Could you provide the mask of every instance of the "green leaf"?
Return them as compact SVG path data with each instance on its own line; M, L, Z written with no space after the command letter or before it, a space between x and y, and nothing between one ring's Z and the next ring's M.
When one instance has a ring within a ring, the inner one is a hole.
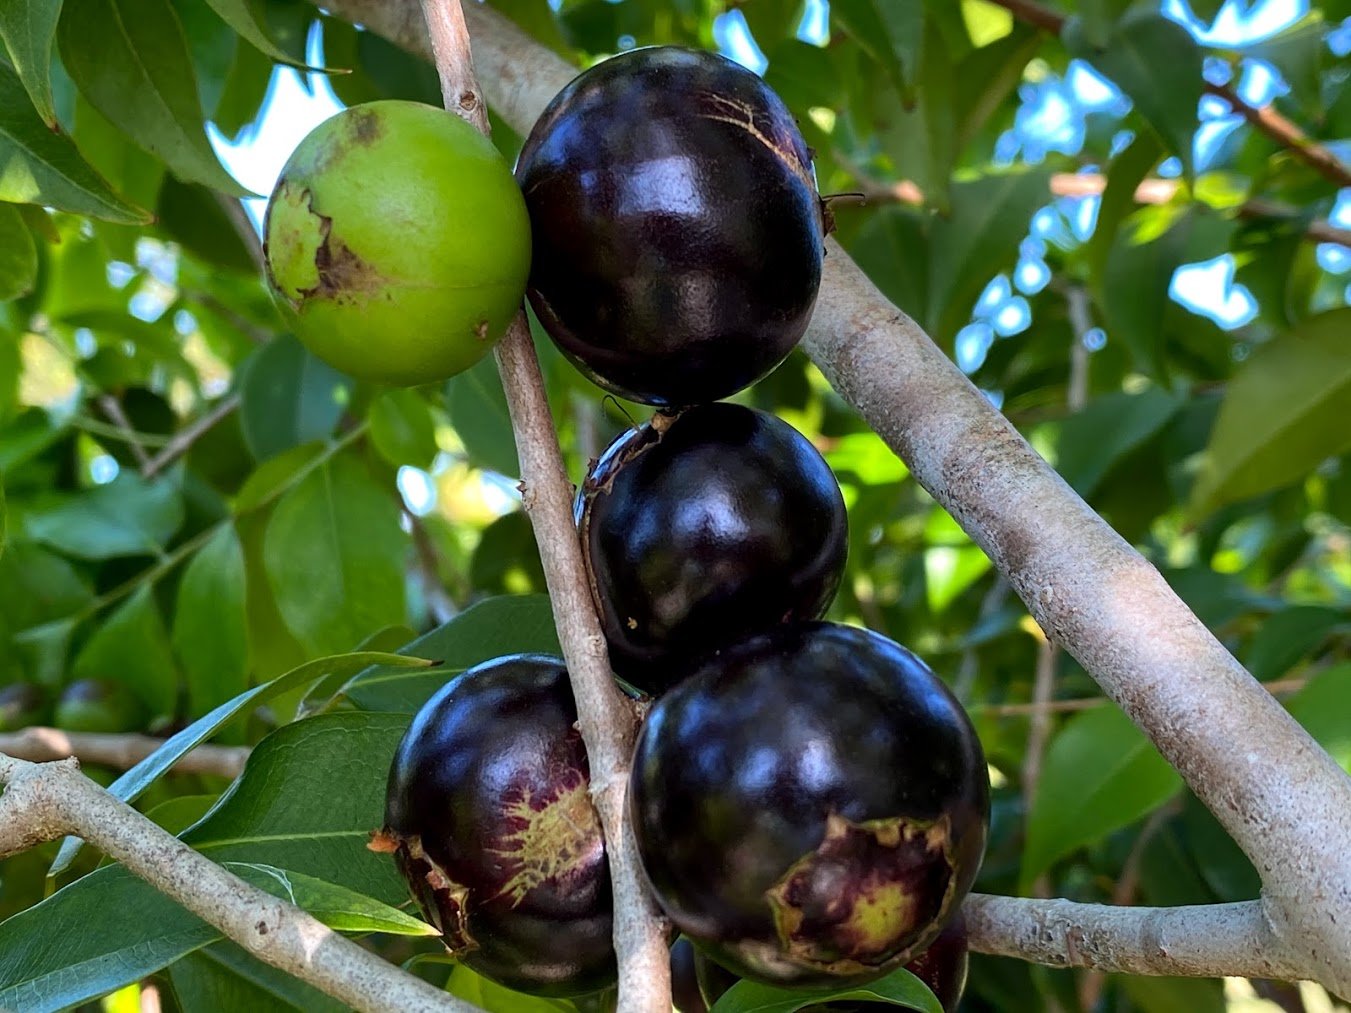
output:
M349 713L321 716L282 727L257 744L242 775L208 815L180 838L214 861L264 864L333 883L384 904L402 904L407 894L390 856L373 854L367 847L370 831L381 825L388 767L408 720L401 716ZM105 866L0 925L0 1009L55 1010L92 998L153 973L177 958L219 938L218 932L119 866Z
M0 204L0 302L20 297L31 291L36 279L38 266L37 252L33 237L16 207Z
M180 1008L187 1011L246 1011L254 1013L346 1013L348 1007L289 975L262 962L234 943L224 940L197 950L170 966L168 972Z
M448 381L445 388L446 403L451 424L474 463L511 477L519 476L520 470L509 412L494 358L490 356Z
M986 175L976 180L953 185L950 216L933 223L927 305L930 333L940 342L950 345L956 333L968 320L980 294L993 276L1017 262L1021 240L1027 235L1032 215L1049 200L1049 169L1043 168Z
M0 60L0 201L48 206L109 221L127 224L145 224L151 220L150 213L123 200L82 157L68 136L48 128L29 103L19 78L4 62Z
M1042 41L1040 33L1030 26L1018 22L1008 35L974 50L959 63L955 73L953 101L954 116L958 125L955 140L955 152L961 152L973 141L994 113L1013 93L1021 82L1028 64L1040 48Z
M1307 318L1300 326L1258 348L1228 384L1192 497L1192 508L1199 514L1291 483L1309 475L1323 460L1351 449L1351 428L1345 425L1346 404L1351 403L1351 346L1345 338L1351 325L1351 309L1341 308Z
M66 0L57 33L64 65L84 96L110 121L131 136L139 146L161 158L182 179L199 182L233 196L252 196L251 192L234 181L222 167L206 137L196 80L182 28L169 0Z
M154 752L119 776L108 788L110 794L125 802L134 801L189 751L210 738L235 717L280 695L303 687L326 676L345 677L378 664L386 670L405 668L428 668L434 663L411 654L395 655L379 652L356 652L309 661L275 679L250 689L214 709L168 739ZM48 874L57 876L68 867L82 844L77 838L66 838Z
M1263 681L1277 678L1287 673L1303 658L1316 650L1330 635L1351 631L1351 616L1343 609L1312 605L1296 605L1284 609L1268 617L1252 638L1241 660L1255 678Z
M1286 706L1292 715L1347 772L1351 774L1351 662L1343 662L1326 669L1314 677L1297 693L1288 700Z
M173 715L177 698L178 676L167 634L150 585L146 583L99 626L76 658L71 672L77 678L91 678L109 680L124 685L138 696L156 716Z
M261 52L273 60L304 69L309 69L305 63L294 59L271 38L269 26L262 7L258 0L206 0L219 16L245 40Z
M917 77L924 37L925 6L918 2L896 3L891 0L833 0L830 10L831 19L853 38L860 48L885 69L902 96L909 96Z
M7 542L7 507L4 488L3 475L0 473L0 559L3 558Z
M198 551L186 568L179 586L174 615L172 645L185 674L190 715L202 714L246 689L248 662L244 554L234 527L226 524Z
M272 501L282 493L301 472L309 470L328 449L321 443L313 442L292 448L266 460L249 475L235 500L234 507L236 515L243 515L259 509Z
M1168 977L1116 976L1134 1008L1143 1013L1223 1013L1230 1008L1225 997L1222 982L1214 980Z
M1100 49L1109 45L1116 22L1129 7L1133 0L1078 0L1078 8L1085 38L1090 45Z
M1323 118L1322 72L1326 53L1325 37L1328 31L1322 12L1313 10L1293 25L1273 36L1245 50L1245 57L1269 62L1277 69L1290 88L1290 98L1304 116L1315 122Z
M1116 463L1162 430L1182 406L1183 399L1158 387L1150 387L1139 394L1116 391L1095 399L1084 410L1065 420L1060 430L1056 459L1056 469L1081 496L1089 498Z
M577 1013L578 1007L566 1000L552 999L528 995L507 988L479 975L467 966L455 964L444 987L449 994L466 1001L489 1013Z
M352 380L312 354L292 335L284 335L267 343L242 367L241 390L241 421L246 443L257 460L263 461L283 451L330 435L351 398Z
M53 508L28 515L26 522L31 537L73 557L94 560L158 553L183 522L183 505L178 489L168 480L148 482L124 470L113 482L63 499Z
M471 666L504 655L518 653L542 653L558 655L560 651L548 598L542 594L492 597L471 607L442 626L408 644L401 652L441 660L442 666L431 672L416 672L379 665L360 672L341 688L341 694L364 710L413 713L444 684Z
M1104 706L1083 713L1069 720L1050 742L1034 804L1027 823L1027 844L1024 852L1020 882L1024 890L1056 860L1135 821L1174 795L1182 785L1181 779L1125 714L1113 706Z
M376 932L407 936L440 936L439 930L422 920L348 889L318 878L260 863L225 862L224 867L242 879L265 891L305 910L327 926L338 931L363 933Z
M933 1013L942 1013L942 1007L927 986L910 972L902 968L867 986L821 990L785 989L744 980L735 984L716 1001L709 1013L790 1013L830 1001L843 1000L856 1000L885 1004Z
M1090 276L1101 303L1106 282L1105 274L1107 261L1122 222L1135 208L1135 193L1138 187L1162 157L1162 146L1152 133L1142 132L1113 161L1109 167L1093 233L1086 244L1085 256L1089 266Z
M425 468L430 466L437 452L435 429L428 403L416 392L406 389L391 389L381 393L372 403L369 416L371 441L383 457L393 465L412 465Z
M1144 119L1156 130L1171 152L1181 159L1188 179L1194 176L1193 138L1198 127L1198 105L1203 93L1202 52L1186 28L1163 16L1156 8L1134 7L1115 24L1106 43L1097 48L1089 43L1077 21L1070 21L1061 36L1070 54L1084 59L1121 88Z
M203 186L182 183L171 176L162 181L156 207L160 228L207 264L256 277L258 268L235 227L212 192Z
M381 489L358 460L342 455L314 470L279 501L267 526L262 557L280 612L293 635L313 653L333 653L350 647L378 628L406 621L404 567L407 537L401 529L395 489Z
M11 0L0 5L0 38L37 112L48 127L54 130L57 126L51 86L51 68L52 46L63 0Z
M929 273L931 262L924 218L916 211L897 207L887 207L870 214L855 238L848 246L849 253L891 302L920 322L928 319Z
M15 540L0 558L0 614L16 630L24 630L71 614L89 602L92 594L86 579L65 559L31 543Z

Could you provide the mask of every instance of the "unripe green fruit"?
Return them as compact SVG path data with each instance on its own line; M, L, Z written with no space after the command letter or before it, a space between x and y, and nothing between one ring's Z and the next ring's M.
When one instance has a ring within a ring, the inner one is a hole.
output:
M323 122L302 141L282 171L267 208L264 242L268 281L287 324L314 354L357 379L408 385L439 381L472 366L493 346L522 303L530 262L530 231L523 198L505 161L489 140L455 114L419 103L389 100L352 107Z

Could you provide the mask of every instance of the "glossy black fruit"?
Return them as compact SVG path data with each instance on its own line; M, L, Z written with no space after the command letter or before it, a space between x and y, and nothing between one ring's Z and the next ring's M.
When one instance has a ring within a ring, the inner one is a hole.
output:
M43 724L47 721L51 708L46 690L40 685L29 682L15 682L0 688L0 732L16 731L26 727Z
M989 782L980 743L961 705L923 663L903 647L869 631L826 623L788 624L724 650L652 706L635 750L629 794L639 852L656 897L678 928L724 967L762 982L805 986L868 982L913 959L932 943L970 889L983 855L989 816Z
M55 706L54 722L56 726L67 731L113 733L139 730L147 720L146 709L140 700L121 683L100 679L88 678L74 681L64 688Z
M663 407L702 403L728 396L767 374L790 352L806 328L820 284L825 224L808 149L785 105L755 74L716 54L667 47L633 50L586 70L554 97L527 139L516 169L531 219L534 252L528 290L532 307L555 342L594 382L623 397Z
M733 404L719 403L687 409L672 420L663 416L616 439L593 469L577 501L576 510L588 573L615 672L640 689L658 694L687 675L703 655L780 622L818 618L830 604L844 568L847 548L847 515L840 489L827 463L804 436L774 416Z
M589 769L566 672L560 660L542 655L515 655L483 663L443 688L419 711L395 754L388 783L385 829L375 837L375 848L393 851L415 899L443 935L447 948L475 971L512 989L539 995L578 995L602 989L615 981L610 884L601 829L589 797Z
M925 951L904 966L930 988L946 1013L955 1013L966 984L969 961L968 938L964 919L959 912ZM693 972L700 990L699 1000L708 1008L738 981L737 977L697 951L692 956ZM890 1003L862 1000L837 1000L804 1008L804 1013L893 1013L898 1008ZM673 947L673 980L676 967L675 952Z

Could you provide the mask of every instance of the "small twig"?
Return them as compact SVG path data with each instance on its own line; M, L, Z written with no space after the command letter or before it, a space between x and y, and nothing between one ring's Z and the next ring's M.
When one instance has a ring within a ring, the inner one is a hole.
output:
M261 238L241 200L213 190L216 200L231 222L254 263L261 275L265 269L265 258Z
M520 458L523 504L534 530L578 713L578 725L589 756L592 797L604 831L613 898L613 937L619 971L618 1007L628 1013L670 1013L669 954L664 923L646 889L626 805L628 766L636 729L635 715L611 677L605 642L587 584L572 512L572 493L525 314L520 311L495 350ZM446 106L488 134L487 112L476 77L460 0L421 0Z
M1042 633L1038 640L1033 696L1034 709L1031 715L1027 743L1022 765L1021 776L1025 812L1031 814L1036 800L1042 768L1051 728L1051 715L1047 706L1054 695L1054 676L1059 654L1058 646ZM1050 880L1043 874L1032 884L1032 896L1044 898L1050 896Z
M227 305L210 293L198 291L183 291L183 297L209 310L249 339L258 344L263 344L271 340L274 336L272 332L252 322Z
M116 426L137 462L143 468L149 461L149 456L137 433L116 397L105 392L96 398L96 403L107 419Z
M158 454L144 463L141 470L143 477L152 477L189 450L194 443L213 427L233 412L240 406L241 398L239 392L233 392L218 402L206 413L176 433Z
M0 782L9 785L0 800L0 858L69 834L82 837L261 960L311 984L354 1009L376 1013L403 1011L443 1011L474 1013L476 1008L409 974L331 930L304 911L247 883L198 853L81 774L74 759L37 765L0 754Z
M449 621L461 611L442 585L440 575L440 560L422 518L404 508L404 516L408 519L417 561L417 571L423 590L423 595L432 619L439 625Z
M1087 335L1093 328L1090 297L1082 285L1072 285L1067 288L1065 295L1073 338L1070 351L1070 366L1066 400L1068 409L1072 414L1080 411L1087 405L1089 390L1090 350L1086 342Z
M67 732L56 728L34 726L10 733L0 733L0 753L32 762L43 762L75 757L85 764L94 764L121 770L129 769L164 745L164 740L140 734L89 733ZM242 771L250 752L247 746L234 747L203 744L198 746L177 761L171 770L181 774L203 774L234 778Z

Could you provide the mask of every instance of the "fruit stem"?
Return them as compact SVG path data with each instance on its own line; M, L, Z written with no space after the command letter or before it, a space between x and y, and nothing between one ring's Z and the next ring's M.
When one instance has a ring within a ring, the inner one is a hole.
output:
M518 313L495 352L507 400L521 467L523 504L534 531L578 713L578 723L589 757L593 799L605 835L614 906L613 936L619 971L619 1008L629 1013L670 1013L671 999L666 927L647 891L626 811L628 771L636 729L634 713L617 688L610 671L606 644L590 593L572 513L572 492L524 310ZM488 134L489 126L476 77L460 0L421 0L447 108Z

